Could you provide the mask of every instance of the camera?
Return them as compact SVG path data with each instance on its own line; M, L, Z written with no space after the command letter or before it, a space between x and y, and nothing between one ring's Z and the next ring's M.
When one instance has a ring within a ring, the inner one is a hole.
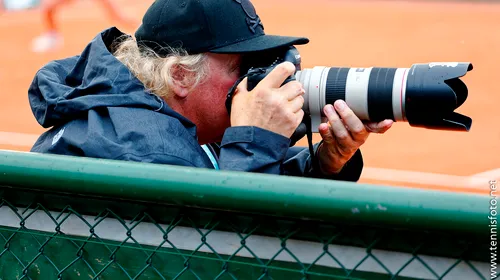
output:
M303 110L310 118L312 131L316 132L320 123L324 122L323 107L327 104L332 104L339 99L344 100L357 116L364 121L381 121L385 119L391 119L397 122L407 122L410 126L431 129L457 131L470 131L472 121L470 117L454 112L459 107L465 102L468 96L468 90L466 85L460 78L473 69L473 65L468 62L443 62L417 63L408 68L372 67L365 68L353 67L338 67L316 66L312 68L301 69L301 57L295 46L266 54L262 54L244 57L241 68L242 73L248 78L248 91L252 90L257 84L279 64L285 61L293 63L296 67L295 74L287 78L284 83L294 80L299 80L305 89ZM233 88L228 95L226 106L229 112Z

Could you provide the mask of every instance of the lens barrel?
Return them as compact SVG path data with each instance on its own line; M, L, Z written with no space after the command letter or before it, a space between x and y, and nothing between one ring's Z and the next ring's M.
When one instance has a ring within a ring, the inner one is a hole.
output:
M472 63L462 62L432 62L434 63L415 64L408 68L395 68L373 67L366 68L334 67L317 66L313 68L296 71L296 79L301 82L306 90L305 98L304 111L310 114L313 121L313 127L316 131L320 122L324 121L322 110L326 104L332 104L339 99L344 100L359 118L366 121L380 121L386 119L407 122L412 126L421 127L432 129L466 131L470 129L472 121L469 117L453 112L467 100L468 93L467 86L459 79L473 68Z

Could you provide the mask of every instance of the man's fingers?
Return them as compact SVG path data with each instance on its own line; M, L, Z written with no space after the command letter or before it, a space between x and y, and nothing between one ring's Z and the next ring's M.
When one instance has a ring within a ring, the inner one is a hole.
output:
M305 95L305 91L300 82L296 81L291 81L281 87L280 91L284 93L289 101L290 101L294 99L299 96Z
M333 135L341 142L352 140L348 130L347 129L332 105L329 104L324 107L324 113L327 118L332 130L333 130Z
M335 108L350 132L352 137L355 141L364 142L368 133L363 123L354 113L347 105L343 100L337 100L334 104Z
M237 86L235 90L234 95L238 94L240 92L245 92L249 91L247 89L247 83L248 79L246 76Z
M376 133L385 133L388 129L392 127L393 123L393 120L388 119L377 123L376 122L372 122L365 125L365 126L369 132Z
M296 120L297 120L297 124L300 125L301 121L302 122L304 115L305 114L303 110L298 110L300 111L295 112Z
M288 62L283 62L275 67L265 78L261 80L257 86L257 88L280 88L284 81L295 72L296 68L295 67L292 63Z
M302 109L303 107L304 102L304 98L301 96L297 96L297 97L290 101L289 100L289 105L292 112L295 113Z
M332 145L335 143L335 139L332 133L328 124L326 123L321 123L318 128L318 131L322 138L324 143L327 145Z

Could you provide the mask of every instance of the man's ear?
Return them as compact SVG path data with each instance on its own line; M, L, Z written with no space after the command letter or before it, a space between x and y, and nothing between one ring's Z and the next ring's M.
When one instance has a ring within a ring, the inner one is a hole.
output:
M172 66L171 75L172 73L172 78L170 82L170 86L174 94L179 98L185 98L188 94L190 90L192 78L193 73L187 70L183 67L177 64Z

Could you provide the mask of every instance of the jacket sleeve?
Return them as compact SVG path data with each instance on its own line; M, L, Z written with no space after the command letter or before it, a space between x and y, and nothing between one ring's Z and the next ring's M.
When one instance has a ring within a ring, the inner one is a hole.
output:
M340 173L332 176L326 176L313 165L308 148L300 147L289 147L290 139L270 131L256 127L244 126L239 127L231 127L226 130L220 147L219 164L221 170L228 170L296 176L337 180L354 181L359 180L363 166L363 159L359 149L352 158L346 164ZM320 143L313 145L315 154Z
M230 127L226 130L220 146L219 165L221 170L228 170L249 172L275 174L282 174L282 163L286 156L290 141L289 138L267 130L251 126L240 126L236 127Z

